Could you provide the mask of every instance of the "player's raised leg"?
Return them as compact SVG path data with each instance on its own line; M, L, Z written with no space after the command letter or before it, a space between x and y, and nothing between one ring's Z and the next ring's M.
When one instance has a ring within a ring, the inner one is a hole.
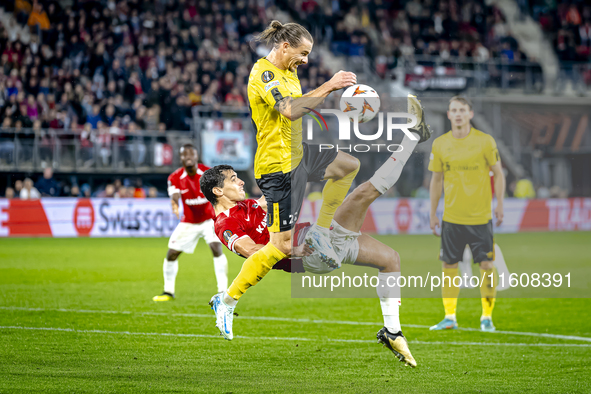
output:
M324 187L322 194L323 198L317 221L310 231L306 234L306 243L313 249L329 258L338 259L331 246L329 231L332 221L336 211L342 204L359 170L360 166L359 160L343 152L338 152L338 154L332 163L325 169L324 180L329 179ZM341 261L335 261L334 265L339 266Z
M393 152L386 162L377 170L370 180L371 184L382 194L391 188L396 183L400 176L403 168L418 144L426 141L432 136L432 131L425 121L424 109L416 97L409 94L407 99L408 113L415 115L417 119L417 124L407 130L414 135L414 139L405 133L402 142L400 143L401 147L400 151Z

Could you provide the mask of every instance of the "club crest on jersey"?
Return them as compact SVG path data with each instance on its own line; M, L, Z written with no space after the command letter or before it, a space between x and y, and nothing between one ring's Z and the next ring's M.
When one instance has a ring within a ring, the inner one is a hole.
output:
M229 243L231 238L233 235L233 234L231 230L225 230L223 233L224 240L228 243Z
M254 203L252 206L252 208L258 208L259 206L259 204L258 203Z
M271 71L264 71L261 76L263 83L267 83L274 79L274 73Z

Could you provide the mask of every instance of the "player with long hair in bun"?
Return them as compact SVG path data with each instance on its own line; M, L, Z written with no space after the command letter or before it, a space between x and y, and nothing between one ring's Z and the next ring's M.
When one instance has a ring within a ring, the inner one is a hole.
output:
M302 117L321 103L331 92L356 84L356 75L350 72L339 71L330 80L314 90L304 95L297 75L298 66L308 63L308 57L313 48L313 37L304 27L296 23L283 24L278 21L273 21L256 39L273 48L268 55L258 60L251 70L248 85L248 98L258 146L254 162L254 170L256 181L268 203L268 217L267 224L270 235L270 241L245 261L240 272L226 292L214 296L210 303L218 320L226 320L225 329L231 331L232 313L239 299L249 287L257 284L277 262L291 255L292 229L297 221L307 182L327 180L323 193L323 201L317 222L307 234L305 241L324 262L333 267L340 267L340 261L330 242L329 230L336 210L342 203L359 169L359 161L348 154L334 150L320 150L318 146L303 144L302 139Z

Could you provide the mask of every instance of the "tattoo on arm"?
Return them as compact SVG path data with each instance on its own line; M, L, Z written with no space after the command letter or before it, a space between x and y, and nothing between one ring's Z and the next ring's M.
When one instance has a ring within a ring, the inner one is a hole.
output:
M283 114L290 105L291 107L291 102L293 101L293 97L285 97L278 101L277 101L274 107L277 111Z

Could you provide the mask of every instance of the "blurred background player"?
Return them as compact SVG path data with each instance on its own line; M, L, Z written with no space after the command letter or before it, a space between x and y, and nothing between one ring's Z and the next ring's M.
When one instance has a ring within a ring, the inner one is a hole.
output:
M248 97L258 145L254 163L254 171L257 184L265 197L269 207L267 225L270 232L270 242L247 259L244 263L242 269L228 290L222 295L215 295L216 302L223 302L232 308L248 288L258 283L276 263L291 254L291 230L296 223L308 181L328 180L323 191L323 201L317 222L305 240L332 266L339 266L338 258L330 243L329 228L336 209L343 201L359 169L359 161L350 155L334 150L319 151L302 143L302 116L320 104L333 91L356 84L356 77L353 73L340 71L318 88L302 96L302 90L297 74L297 66L308 63L308 58L313 46L313 37L304 27L296 23L288 23L284 25L277 21L273 21L257 38L273 48L269 55L258 60L251 70L248 86Z
M180 148L180 158L183 166L171 174L168 179L168 193L171 199L173 213L179 218L179 198L183 204L183 216L170 238L168 245L169 249L163 265L164 285L164 292L160 295L153 297L153 301L169 301L175 298L175 283L178 270L178 258L182 252L192 254L200 238L204 238L213 253L214 269L217 283L218 293L227 290L227 281L228 263L221 244L214 233L214 212L201 190L199 181L202 175L208 168L202 164L198 164L198 154L196 148L191 144L186 144Z
M436 212L443 188L445 188L443 221L440 232L441 240L440 259L443 263L443 273L442 294L445 313L445 317L439 324L432 326L430 330L454 329L458 327L456 316L457 299L459 295L459 279L454 286L454 278L459 275L458 263L462 260L465 246L469 244L474 258L474 262L480 265L480 289L483 310L480 327L484 331L495 331L491 315L495 304L497 280L494 264L494 245L491 209L492 193L489 171L494 173L494 186L497 204L494 210L498 227L503 221L503 202L505 190L505 180L496 143L493 137L473 128L470 122L474 115L471 104L468 100L460 96L455 96L450 100L447 115L452 125L452 130L434 140L428 169L433 172L430 187L431 210L430 215L430 226L434 234L439 236L438 231L440 224Z

